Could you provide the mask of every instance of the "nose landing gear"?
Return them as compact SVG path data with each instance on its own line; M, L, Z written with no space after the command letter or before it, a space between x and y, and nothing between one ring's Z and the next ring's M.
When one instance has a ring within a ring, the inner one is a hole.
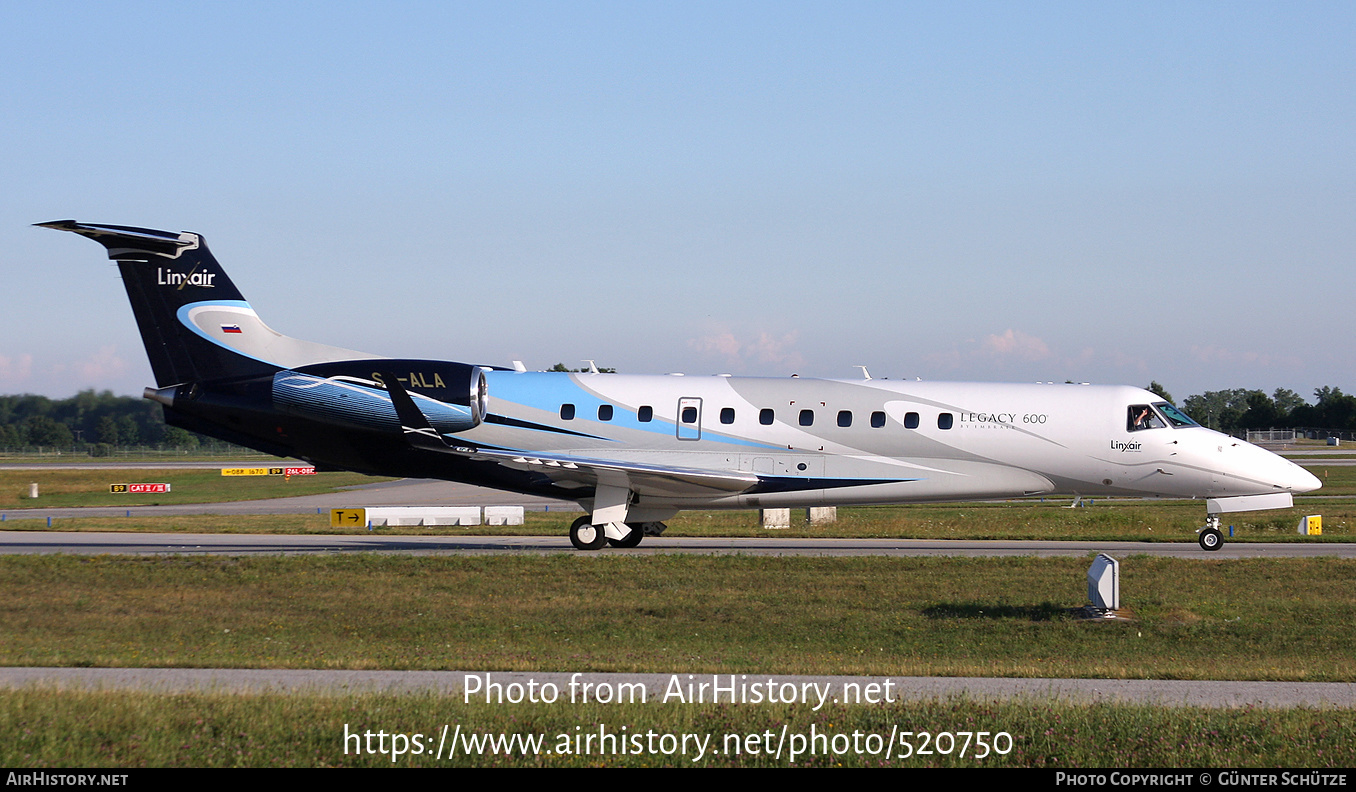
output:
M1220 519L1218 514L1207 514L1207 525L1199 531L1198 542L1202 549L1208 551L1217 551L1223 544L1223 535L1219 528Z

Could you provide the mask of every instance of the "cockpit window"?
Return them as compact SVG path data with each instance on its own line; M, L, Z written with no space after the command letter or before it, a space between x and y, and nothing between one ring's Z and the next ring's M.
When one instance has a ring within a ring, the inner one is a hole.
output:
M1150 406L1146 404L1132 405L1128 408L1127 425L1127 431L1131 432L1159 428L1165 428L1166 424Z
M1153 405L1167 420L1174 428L1186 426L1198 426L1199 424L1177 408L1168 402L1160 402Z

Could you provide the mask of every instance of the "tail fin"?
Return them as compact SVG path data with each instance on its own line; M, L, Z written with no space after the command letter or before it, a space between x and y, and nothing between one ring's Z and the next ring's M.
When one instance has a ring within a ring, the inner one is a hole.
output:
M106 248L110 259L117 262L158 386L231 378L269 375L281 369L341 360L370 359L376 356L303 341L281 335L263 323L220 266L200 235L122 226L85 224L67 220L36 224L42 227L73 232L97 241Z

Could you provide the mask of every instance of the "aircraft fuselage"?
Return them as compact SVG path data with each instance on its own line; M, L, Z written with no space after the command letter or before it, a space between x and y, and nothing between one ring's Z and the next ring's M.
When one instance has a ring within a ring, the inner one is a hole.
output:
M1063 384L1015 384L629 375L487 371L490 414L510 416L535 428L486 422L462 434L469 443L678 466L742 471L785 480L785 490L698 498L703 507L752 508L1002 498L1047 494L1188 497L1222 497L1300 491L1317 483L1299 466L1249 444L1199 426L1165 426L1129 431L1127 409L1163 401L1152 393L1131 387ZM692 498L647 499L691 508Z
M608 541L630 547L678 510L690 508L768 508L1009 498L1050 494L1208 498L1211 523L1200 540L1208 550L1219 547L1218 512L1288 507L1291 494L1319 488L1318 479L1287 460L1239 440L1205 429L1147 390L1116 386L921 382L913 381L531 372L442 361L391 359L284 336L262 322L197 234L57 221L43 226L77 233L103 244L119 267L157 382L146 395L164 405L166 422L276 454L367 473L438 478L577 500L590 513L570 529L576 547L595 549Z

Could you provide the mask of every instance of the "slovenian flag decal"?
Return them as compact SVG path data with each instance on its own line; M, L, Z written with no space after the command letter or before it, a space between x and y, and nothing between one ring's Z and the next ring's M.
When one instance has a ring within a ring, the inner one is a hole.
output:
M222 332L230 334L242 334L242 329L238 324L231 325L221 325Z

